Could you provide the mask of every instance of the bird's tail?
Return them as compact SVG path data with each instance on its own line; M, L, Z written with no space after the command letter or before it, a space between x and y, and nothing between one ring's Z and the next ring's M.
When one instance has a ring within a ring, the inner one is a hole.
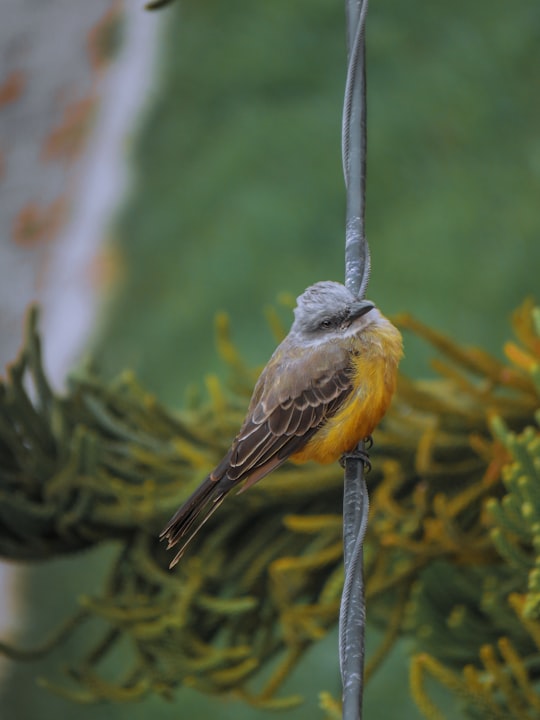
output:
M170 564L170 568L174 567L182 556L187 546L200 529L221 504L233 485L226 482L226 477L215 481L210 474L177 511L160 534L160 539L168 541L167 550L180 543L180 548Z

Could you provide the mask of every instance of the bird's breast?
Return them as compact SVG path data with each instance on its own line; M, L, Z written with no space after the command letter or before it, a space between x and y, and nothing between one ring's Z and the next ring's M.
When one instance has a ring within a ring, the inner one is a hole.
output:
M362 353L351 358L352 368L352 390L345 400L342 407L328 420L300 451L290 457L295 462L305 462L311 460L325 464L336 461L345 453L354 449L358 442L370 435L389 407L396 386L398 362L401 357L401 339L398 331L394 329L397 336L396 341L386 352Z

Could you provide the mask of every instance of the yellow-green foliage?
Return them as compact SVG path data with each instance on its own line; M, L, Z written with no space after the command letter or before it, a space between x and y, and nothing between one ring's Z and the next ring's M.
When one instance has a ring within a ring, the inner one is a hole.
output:
M440 562L430 568L418 585L412 622L424 652L414 656L411 667L411 687L417 702L427 719L444 719L444 714L430 701L424 686L425 677L430 676L460 695L472 717L485 717L497 720L532 720L540 715L540 702L537 683L540 652L540 434L538 427L540 412L536 410L536 422L518 433L511 431L499 415L492 415L489 423L494 439L491 464L488 470L497 482L497 492L485 497L477 526L493 556L479 563L474 562L456 566ZM523 347L508 343L506 350L508 356L531 380L538 400L540 393L540 312L527 303L515 314L515 329Z
M242 420L257 371L246 367L230 339L226 317L218 317L218 348L231 373L227 385L208 377L205 398L194 396L185 412L173 413L163 408L127 374L107 387L90 370L72 379L65 397L53 395L42 373L35 310L30 315L26 345L0 388L0 553L13 559L42 560L115 539L121 547L104 589L79 599L80 611L40 653L59 643L79 623L98 616L104 630L70 674L74 683L56 689L80 700L132 700L152 691L169 697L177 687L189 685L210 693L231 693L264 708L281 708L300 702L300 697L275 697L280 685L310 644L320 639L337 620L342 581L341 510L342 470L338 467L284 466L243 495L231 497L198 535L174 573L166 569L170 558L156 539L162 525L224 453ZM538 406L538 341L531 304L525 304L515 318L520 347L508 346L512 367L477 349L464 349L407 316L396 319L401 328L422 336L439 351L437 380L414 382L402 377L392 410L376 433L370 476L371 511L365 550L366 592L370 618L386 629L385 639L366 667L368 678L404 629L416 635L419 651L412 664L412 692L427 717L442 717L425 692L423 680L427 672L461 695L470 710L494 716L518 708L529 719L534 697L529 660L537 653L538 572L536 565L539 508L531 468L538 472L538 446L527 429ZM130 647L132 664L121 677L111 677L106 664L119 645ZM321 704L332 716L340 710L328 695L322 695ZM272 660L273 673L263 683L255 676ZM512 458L521 465L505 471L505 487L500 474ZM5 653L21 658L25 653L3 645ZM35 387L31 395L24 389L29 380Z

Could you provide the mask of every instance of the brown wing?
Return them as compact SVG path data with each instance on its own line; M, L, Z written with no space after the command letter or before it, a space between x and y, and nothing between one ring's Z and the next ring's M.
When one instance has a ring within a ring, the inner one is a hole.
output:
M248 487L286 460L289 456L303 447L311 437L337 410L351 391L350 358L346 349L326 344L323 349L315 348L293 353L287 348L280 347L263 372L256 386L246 419L228 454L211 475L215 480L226 478L235 484L249 478Z
M170 566L178 562L189 542L223 501L232 488L245 481L243 488L249 487L280 465L292 454L303 447L324 422L335 413L352 390L348 351L338 346L325 346L323 351L316 348L299 350L287 344L288 337L276 351L257 382L244 424L223 460L176 512L162 532L160 537L167 539L169 548L179 543L180 547Z

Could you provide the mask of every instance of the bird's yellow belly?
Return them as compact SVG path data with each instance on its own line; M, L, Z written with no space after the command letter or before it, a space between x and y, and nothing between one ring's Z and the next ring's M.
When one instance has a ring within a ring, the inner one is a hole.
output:
M354 388L344 405L308 442L303 449L291 456L291 460L300 463L312 460L325 464L336 461L345 453L354 449L358 442L370 435L385 413L390 404L396 383L397 363L395 368L389 368L384 358L378 357L374 359L356 359L354 377Z

